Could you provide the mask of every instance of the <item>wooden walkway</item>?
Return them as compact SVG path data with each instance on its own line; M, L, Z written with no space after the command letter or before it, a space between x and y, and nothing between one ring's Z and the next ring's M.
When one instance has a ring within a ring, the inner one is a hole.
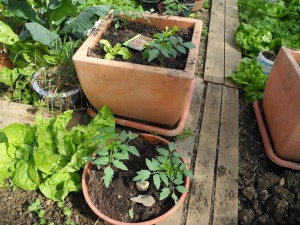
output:
M229 80L225 77L237 68L236 67L241 58L240 54L237 49L234 38L234 33L238 24L237 0L212 0L212 4L204 79L196 78L196 88L190 110L186 128L190 130L192 134L183 140L176 141L179 147L186 151L186 157L194 171L195 178L192 182L189 196L184 205L169 218L158 225L238 225L238 156L239 134L238 128L239 110L239 96L237 87ZM32 123L35 117L35 112L33 108L29 106L0 100L0 128L1 128L13 122L27 122ZM80 119L80 115L76 116L75 123ZM106 223L98 221L97 225Z

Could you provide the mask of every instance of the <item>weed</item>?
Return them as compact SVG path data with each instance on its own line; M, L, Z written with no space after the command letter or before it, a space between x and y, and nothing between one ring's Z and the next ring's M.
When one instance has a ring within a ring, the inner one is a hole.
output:
M183 132L176 137L177 140L183 140L189 137L193 134L192 129L189 127L185 127L187 128L184 128Z

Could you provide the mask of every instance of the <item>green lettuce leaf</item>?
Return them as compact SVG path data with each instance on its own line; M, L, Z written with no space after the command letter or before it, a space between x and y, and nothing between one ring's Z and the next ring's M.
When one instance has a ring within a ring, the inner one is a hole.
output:
M13 173L14 167L16 160L8 156L7 153L8 143L0 143L0 187L2 187L5 179L11 177Z
M29 161L24 160L20 160L17 162L15 171L12 178L13 183L18 187L25 190L36 190L39 186L41 179L41 175L40 173L35 166L35 164L33 158L30 158Z
M8 25L1 21L0 22L0 42L6 45L12 45L19 41L19 38Z
M34 136L33 131L30 125L22 124L18 123L14 123L2 129L2 131L6 134L8 141L8 147L7 152L8 156L12 158L16 158L15 154L16 150L19 146L26 145L33 145L34 141Z
M55 201L64 201L64 199L68 194L70 192L74 191L78 191L81 187L81 180L80 176L76 173L55 173L50 177L48 178L39 186L40 190L46 197L51 199Z

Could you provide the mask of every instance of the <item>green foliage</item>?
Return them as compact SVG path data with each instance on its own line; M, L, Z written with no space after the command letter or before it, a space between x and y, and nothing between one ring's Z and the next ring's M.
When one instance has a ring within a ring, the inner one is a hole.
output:
M14 0L8 0L3 2L6 10L15 16L23 18L26 22L25 27L29 32L33 39L50 47L53 47L60 42L60 36L58 35L71 34L77 37L83 37L85 31L91 28L99 16L104 17L110 9L110 6L100 5L102 6L92 6L87 8L80 12L78 11L78 7L82 1L65 0L63 1L52 1L44 0L34 1L26 0L22 1Z
M268 50L273 47L274 44L271 44L272 40L272 33L269 31L265 29L261 28L255 28L251 25L242 23L238 28L236 34L235 38L238 45L243 51L245 55L253 57L257 56L260 51L264 50Z
M111 60L115 58L118 55L122 56L123 59L129 59L131 56L131 54L127 48L122 46L120 43L118 43L114 46L111 45L108 40L102 39L99 42L99 43L104 45L104 49L106 53L105 58L107 60Z
M183 140L193 135L192 129L189 127L185 127L187 128L184 128L183 132L176 137L177 140Z
M179 30L175 25L171 31L168 27L166 27L164 32L160 33L154 34L154 40L150 42L145 46L145 50L143 52L143 57L149 60L147 61L150 62L155 59L158 59L162 67L164 64L164 62L166 58L172 57L177 58L175 57L179 54L177 53L187 54L187 50L194 48L195 48L194 44L190 42L183 42L183 39L179 36L177 37L172 35L179 31Z
M204 0L202 7L205 9L209 9L210 5L210 4L209 0Z
M95 153L96 155L92 157L85 157L84 159L88 161L97 166L98 169L104 169L104 174L102 178L106 187L108 188L113 178L114 173L114 169L129 170L124 163L124 161L129 159L129 153L134 155L139 156L139 152L137 150L135 146L129 145L129 141L133 140L139 135L130 133L127 134L124 130L121 134L116 133L114 128L109 127L109 128L98 129L100 133L95 136L94 140L98 141L98 149Z
M183 12L189 9L188 8L185 4L183 4L176 0L165 0L162 2L165 8L163 15L167 15L178 16L182 15Z
M205 23L204 25L203 23L202 29L201 36L205 38L208 36L208 28Z
M156 188L159 190L161 189L160 196L160 200L164 199L171 195L171 197L177 205L178 199L177 193L184 193L188 190L183 186L184 180L184 175L192 179L193 177L192 172L186 168L186 164L181 160L182 154L176 151L176 144L172 142L168 144L168 149L162 148L158 148L156 149L159 154L157 157L150 160L146 158L146 164L149 170L141 170L137 172L137 176L133 177L133 181L144 181L150 178L151 175Z
M19 39L18 35L16 35L10 27L6 24L0 20L0 42L7 45L12 45L16 43Z
M49 198L56 201L62 201L70 191L75 191L79 190L81 186L79 170L84 167L85 163L82 158L93 153L93 152L100 140L93 140L93 138L98 132L98 127L114 127L115 124L113 115L109 107L103 106L94 119L87 125L78 125L69 130L66 127L72 117L72 111L67 111L59 116L55 119L46 120L38 116L33 127L17 123L9 125L1 130L2 143L0 143L0 186L4 184L4 179L11 178L11 182L18 187L27 190L36 190L38 187L42 193ZM6 141L3 132L7 138Z
M64 202L58 202L57 204L60 209L61 207L61 209L63 213L67 218L67 221L65 223L68 225L75 225L75 222L72 220L71 219L72 212L68 207L64 205Z
M260 49L269 50L276 52L281 46L285 46L293 48L300 49L300 27L299 22L300 8L298 0L291 0L287 1L279 0L275 1L257 0L248 1L246 0L238 0L239 16L241 22L236 32L236 40L239 47L245 56L256 56Z
M245 96L244 95L246 103L250 103L256 100L263 99L264 94L264 90L268 76L268 75L264 74L260 65L260 64L257 59L243 58L239 64L237 69L230 77L232 80L239 84L244 86Z
M45 219L44 218L45 213L46 213L44 209L42 208L41 201L38 197L35 202L31 204L28 208L29 211L34 212L36 213L39 219L39 223L40 225L47 224Z

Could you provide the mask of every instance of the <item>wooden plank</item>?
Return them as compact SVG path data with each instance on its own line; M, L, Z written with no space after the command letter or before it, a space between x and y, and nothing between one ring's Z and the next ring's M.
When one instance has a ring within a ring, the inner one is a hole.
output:
M0 128L2 128L10 124L15 122L33 124L36 116L38 114L42 115L43 118L48 119L52 117L52 115L51 115L46 112L38 111L34 106L30 105L2 100L0 100ZM82 124L84 119L84 113L82 112L74 112L71 120L68 125L68 128L70 128L80 123Z
M30 105L27 105L19 103L11 102L3 100L0 100L0 116L4 116L8 118L14 118L20 120L26 121L30 123L34 122L35 114L37 111L35 108Z
M215 0L211 1L211 5L212 3L211 10L211 14L209 30L207 50L204 79L206 81L223 84L224 82L224 32L225 28L224 24L225 24L224 20L225 16L225 2L221 0Z
M238 158L239 153L238 149L239 141L239 95L237 89L226 87L223 88L221 120L220 129L219 146L218 161L216 185L215 200L213 223L215 225L238 225Z
M241 54L239 51L236 43L234 34L239 24L238 13L237 0L226 0L226 6L225 13L226 11L225 23L225 84L232 87L241 87L228 78L226 78L226 76L230 75L233 71L235 71L241 59Z
M201 78L196 78L196 84L194 93L190 109L189 114L185 128L185 129L189 129L192 133L190 135L183 139L176 139L176 143L179 148L184 151L184 156L187 161L188 164L190 164L193 151L195 144L195 140L198 130L198 123L200 115L201 105L202 100L203 96L203 92L204 88L203 81ZM185 221L184 208L182 204L172 215L165 220L157 224L162 225L177 225L184 224Z
M214 183L214 174L217 151L217 144L219 129L221 104L222 86L216 84L208 83L206 98L204 108L204 112L201 127L199 143L197 151L197 155L195 160L194 179L191 186L191 194L188 209L186 224L208 225L210 221Z

